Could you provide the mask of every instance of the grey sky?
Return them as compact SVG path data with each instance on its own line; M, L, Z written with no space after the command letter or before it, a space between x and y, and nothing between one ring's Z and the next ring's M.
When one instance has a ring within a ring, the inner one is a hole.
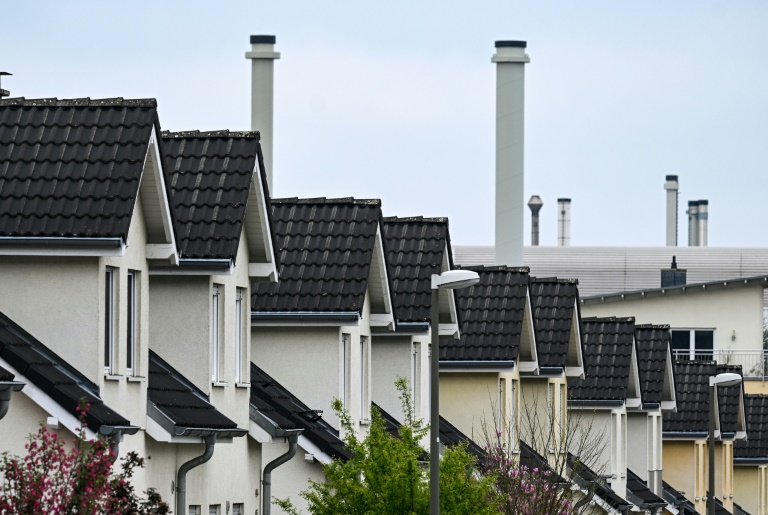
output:
M282 59L276 63L275 196L350 196L382 198L386 215L450 216L454 244L491 244L493 237L494 135L494 69L490 61L495 39L528 40L526 119L526 198L538 193L543 200L541 244L555 245L555 198L572 197L572 241L574 245L664 245L664 175L679 174L681 187L680 240L688 241L683 205L690 199L710 199L710 245L768 246L766 194L768 145L768 1L477 1L291 1L251 2L171 1L153 2L5 2L0 13L0 69L14 73L2 83L15 97L157 97L162 127L170 130L249 129L249 62L245 60L249 34L275 34Z

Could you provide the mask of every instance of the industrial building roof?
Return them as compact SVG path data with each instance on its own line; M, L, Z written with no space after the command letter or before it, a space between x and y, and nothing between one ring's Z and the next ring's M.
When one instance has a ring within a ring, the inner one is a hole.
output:
M463 267L478 273L480 277L479 283L469 287L456 290L456 295L461 324L461 338L457 340L446 338L441 338L440 349L440 362L461 361L508 362L518 360L525 311L529 277L527 268L515 268L503 266L492 267Z
M539 365L543 367L565 367L570 343L572 337L571 333L574 326L578 329L579 325L579 314L577 304L579 294L577 280L552 278L532 278L530 282L530 292L534 326L535 330ZM574 316L577 322L574 325Z
M79 411L81 401L90 404L85 421L88 428L95 432L110 433L109 428L131 426L130 422L103 402L99 395L98 387L74 368L4 314L0 312L0 357L28 381L57 403L67 412L77 418L81 415ZM6 370L7 375L13 376Z
M235 259L242 230L249 193L260 154L259 133L222 131L206 132L191 131L178 133L163 132L163 155L166 181L170 189L180 258L209 259Z
M622 318L608 317L603 318L591 317L582 319L582 341L585 375L584 379L575 378L568 381L569 399L573 401L587 401L598 400L625 401L630 393L633 372L634 334L635 330L633 317Z
M734 461L737 463L751 463L760 462L762 465L768 463L768 395L748 395L744 396L745 407L747 426L747 441L736 441L734 448Z
M637 350L639 378L641 390L642 402L660 404L664 400L664 382L669 373L674 371L667 371L667 363L671 363L670 356L670 334L668 325L637 324L635 328L635 341ZM674 389L674 380L669 386Z
M272 213L275 237L274 243L279 257L279 283L256 282L252 286L251 309L256 312L362 312L382 217L380 200L338 199L291 199L272 199Z
M442 272L444 258L448 258L449 267L453 267L447 218L431 218L413 217L407 218L385 217L382 224L384 235L386 258L391 285L396 318L401 322L429 322L431 305L431 276Z
M181 374L154 352L149 350L149 373L147 391L148 401L158 409L175 426L174 430L178 432L181 428L194 429L229 430L237 430L237 424L225 416L212 405L206 396ZM231 436L242 436L240 433ZM244 435L246 431L239 431Z
M0 100L0 231L0 236L21 237L62 237L121 238L126 241L153 128L159 129L155 99L127 100L120 98L96 100L85 98L67 100L18 98Z

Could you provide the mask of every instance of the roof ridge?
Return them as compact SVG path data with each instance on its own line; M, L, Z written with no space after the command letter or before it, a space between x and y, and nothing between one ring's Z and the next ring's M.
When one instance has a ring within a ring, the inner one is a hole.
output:
M525 266L516 267L512 266L502 265L458 265L454 268L457 269L488 272L513 272L530 274L530 268Z
M531 282L542 283L572 284L578 285L579 283L578 278L569 278L547 277L535 277L531 276Z
M635 328L638 329L662 329L662 330L666 329L670 329L671 326L668 324L656 324L648 323L646 324L635 324Z
M373 206L381 206L381 199L357 199L353 197L331 198L322 197L310 198L304 198L292 197L290 198L283 198L271 199L271 204L347 204Z
M680 365L709 365L707 366L717 365L717 362L712 360L702 360L678 359L680 360L675 360L675 364Z
M594 316L592 317L582 317L582 322L635 322L635 316L623 317L610 316L600 317Z
M429 217L417 216L407 217L389 216L387 217L383 217L382 221L386 223L411 223L415 222L434 223L448 223L449 221L448 217Z
M251 138L260 139L260 131L231 131L227 129L220 129L222 130L202 131L197 130L179 131L174 132L165 130L161 132L161 137L171 139L214 138Z
M86 97L67 99L50 98L28 99L24 97L14 97L0 100L0 107L5 106L40 107L150 107L157 108L157 101L155 98L132 99L127 99L120 97L97 99L93 99Z

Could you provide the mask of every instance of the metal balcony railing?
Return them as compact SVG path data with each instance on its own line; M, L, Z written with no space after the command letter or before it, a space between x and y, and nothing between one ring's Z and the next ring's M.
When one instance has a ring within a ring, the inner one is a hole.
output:
M695 351L681 350L673 350L673 358L687 360L713 360L722 364L741 365L744 378L751 378L768 379L768 351L763 350L751 351L725 349L727 350L699 350Z

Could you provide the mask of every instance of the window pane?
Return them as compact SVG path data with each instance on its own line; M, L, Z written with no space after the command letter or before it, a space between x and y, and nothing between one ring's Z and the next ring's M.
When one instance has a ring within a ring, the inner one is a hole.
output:
M695 341L696 359L712 359L714 338L714 332L710 330L697 330L695 333Z
M673 351L689 351L691 346L690 345L690 330L671 330L672 336L672 347ZM676 353L677 356L680 357L680 353Z
M366 416L366 367L366 337L361 335L360 344L361 351L360 372L360 418L365 420Z
M242 382L243 343L243 315L242 311L243 307L243 289L238 287L236 296L235 319L235 337L236 349L235 354L236 378L236 382Z
M219 338L220 334L219 295L219 289L214 287L212 297L211 325L212 361L212 381L217 382L219 379L219 361L220 343Z
M105 275L105 311L104 315L105 321L104 333L105 337L104 344L104 366L111 370L112 364L113 349L114 327L114 270L107 267Z
M127 360L126 365L129 370L133 369L135 354L135 343L136 337L135 333L136 325L136 298L135 294L136 288L136 272L130 271L127 277Z
M234 503L233 506L233 515L244 515L244 504L242 503Z

